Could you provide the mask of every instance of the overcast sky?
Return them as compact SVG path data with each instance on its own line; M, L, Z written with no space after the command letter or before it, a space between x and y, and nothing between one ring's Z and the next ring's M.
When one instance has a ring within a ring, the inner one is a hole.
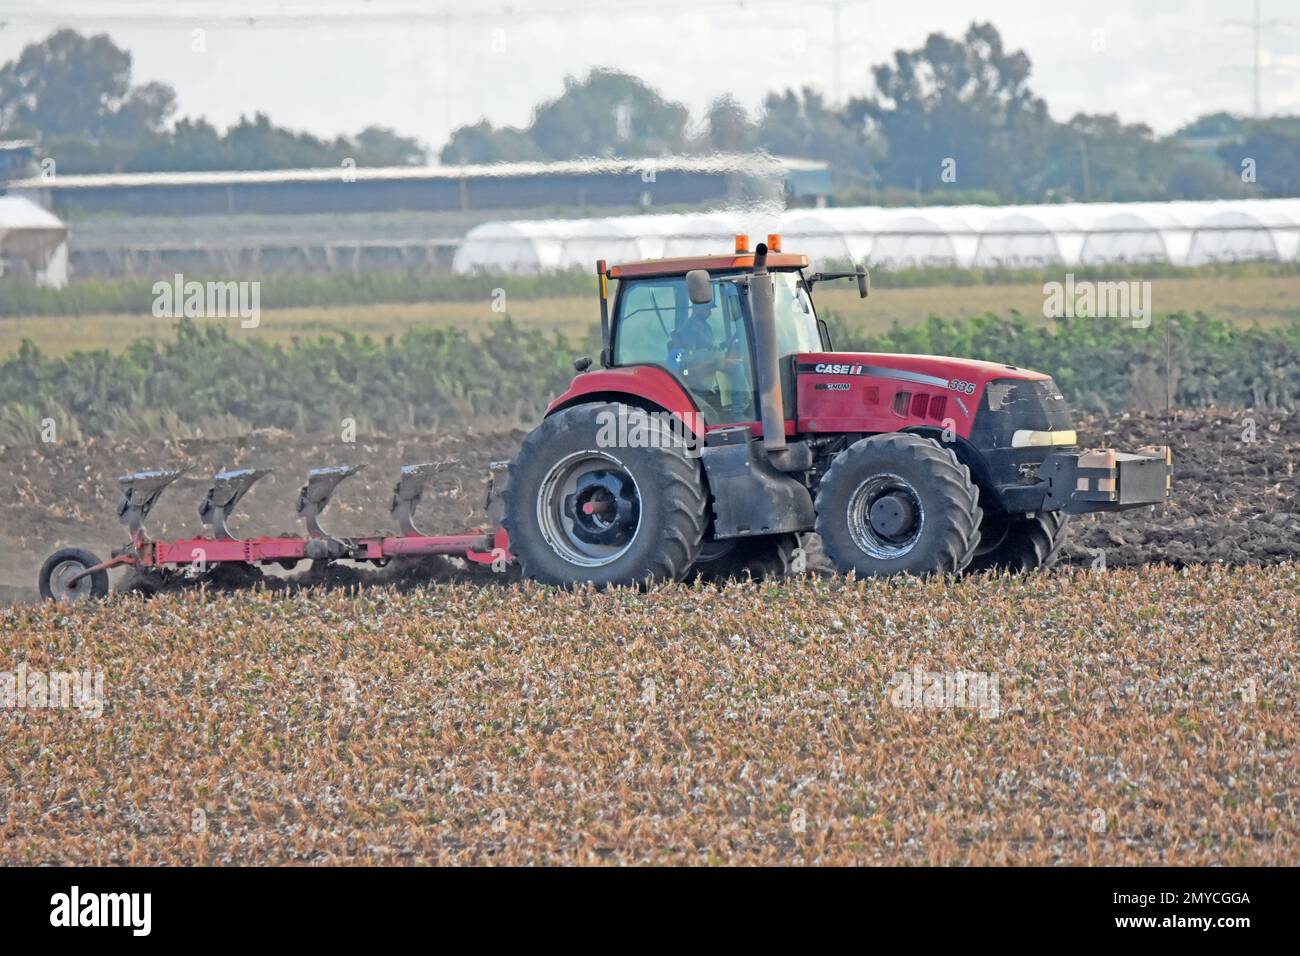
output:
M524 124L537 101L560 93L565 75L583 75L591 66L610 65L635 73L700 115L711 99L728 92L751 108L771 89L808 84L835 93L837 60L841 95L868 90L870 66L888 59L895 49L917 47L931 31L960 34L973 18L993 21L1010 49L1024 48L1033 62L1032 86L1059 120L1081 111L1115 113L1167 133L1206 111L1252 109L1252 0L1054 0L1040 5L1010 0L815 0L803 3L777 0L480 0L315 0L311 2L228 0L0 0L0 62L63 24L88 32L107 32L134 55L135 81L161 80L177 89L181 115L203 116L223 127L244 113L267 112L275 122L321 135L356 132L370 124L385 125L439 148L452 127L487 117L495 124ZM1275 0L1262 0L1262 105L1264 113L1300 113L1300 7Z

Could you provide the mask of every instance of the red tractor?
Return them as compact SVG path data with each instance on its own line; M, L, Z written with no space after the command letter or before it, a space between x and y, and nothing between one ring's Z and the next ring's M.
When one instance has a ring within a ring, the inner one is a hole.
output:
M826 280L855 278L862 298L870 292L867 272L806 274L807 256L782 252L776 235L750 253L742 235L733 254L636 262L598 268L602 335L601 369L579 359L579 374L511 461L504 498L504 525L525 577L556 584L586 581L604 585L785 571L803 533L817 531L827 557L839 571L867 575L954 573L994 568L1027 571L1052 563L1061 547L1071 513L1132 508L1164 501L1170 490L1170 456L1165 447L1143 449L1137 454L1079 450L1066 403L1048 375L992 362L933 356L836 352L812 302L813 287ZM619 280L611 313L606 280Z
M516 559L525 577L551 584L622 585L788 572L804 534L816 530L827 558L840 571L864 575L948 574L987 569L1031 570L1051 564L1063 544L1069 514L1149 506L1167 499L1172 470L1167 447L1145 448L1135 454L1079 448L1064 399L1048 375L991 362L933 356L836 352L813 304L812 290L824 280L856 279L861 296L869 294L867 271L806 274L808 257L781 252L777 235L750 252L742 235L733 254L598 265L602 340L599 369L584 357L569 388L557 398L489 493L489 512L501 526L458 535L426 536L412 522L431 465L407 465L393 492L392 510L400 532L352 538L328 534L318 522L334 488L358 467L316 468L299 496L308 534L240 539L225 524L240 498L266 471L247 469L217 474L199 512L214 535L170 542L151 541L142 528L148 511L179 472L148 471L126 476L120 517L131 528L131 542L104 562L82 549L62 549L47 559L39 580L43 597L70 600L107 594L109 567L133 567L128 588L145 592L215 577L224 584L253 582L258 565L354 561L383 565L395 558L443 553L500 569ZM607 280L619 280L611 306Z

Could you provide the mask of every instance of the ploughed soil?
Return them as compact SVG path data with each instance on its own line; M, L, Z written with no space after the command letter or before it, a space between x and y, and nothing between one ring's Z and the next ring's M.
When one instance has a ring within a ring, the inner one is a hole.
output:
M266 467L275 469L246 495L231 526L237 535L300 533L302 526L295 507L308 468L366 462L368 468L339 486L322 522L329 530L346 536L394 529L388 510L400 465L435 461L439 469L427 486L416 522L428 533L453 533L484 526L488 463L511 457L525 434L520 430L481 432L471 429L421 435L361 436L354 442L302 438L278 430L260 430L239 438L160 441L92 440L80 443L0 448L0 601L35 599L37 573L46 555L63 546L83 546L103 558L127 541L126 529L118 522L119 476L139 469L185 467L189 472L166 491L146 525L155 538L196 536L206 532L197 514L210 475L219 468ZM1300 457L1300 415L1232 410L1179 411L1167 429L1175 464L1174 499L1159 508L1075 518L1062 559L1068 564L1117 566L1159 563L1182 566L1204 563L1267 564L1300 559L1300 511L1297 507L1297 461ZM1131 414L1079 421L1082 443L1128 449L1165 442L1166 425L1162 416ZM457 562L431 562L419 572L440 577L466 573Z

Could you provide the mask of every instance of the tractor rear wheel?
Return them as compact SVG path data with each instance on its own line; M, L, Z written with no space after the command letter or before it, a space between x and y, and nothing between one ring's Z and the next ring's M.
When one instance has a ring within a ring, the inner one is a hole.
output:
M524 577L557 586L590 583L597 586L644 585L681 579L697 557L706 525L706 498L699 462L664 420L637 408L610 403L575 406L552 415L528 435L509 467L509 480L503 495L505 528Z
M107 570L100 570L88 575L76 577L88 569L101 563L99 558L87 550L76 548L64 548L50 555L43 564L39 574L38 587L41 597L46 600L73 602L102 598L109 594L109 576Z
M1020 515L1007 518L1005 533L994 547L976 554L966 570L968 574L991 570L1025 573L1051 567L1057 560L1061 548L1068 536L1068 514L1058 512L1038 512L1028 516Z
M793 570L795 554L801 543L797 534L754 535L741 538L705 541L687 577L709 582L722 582L732 579L772 580L788 576Z
M908 433L890 433L862 438L838 455L822 479L816 501L816 526L827 556L840 573L854 572L859 576L956 574L971 561L978 545L982 518L978 488L972 483L968 468L959 462L953 452L928 438Z

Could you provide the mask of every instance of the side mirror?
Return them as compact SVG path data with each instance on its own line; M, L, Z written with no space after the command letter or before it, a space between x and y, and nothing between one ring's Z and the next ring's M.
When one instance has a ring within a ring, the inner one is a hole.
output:
M870 293L870 275L865 266L858 264L856 267L856 274L857 282L860 298L867 298Z
M686 283L689 299L692 304L699 305L710 304L713 299L713 290L709 271L702 269L687 271L686 278Z

